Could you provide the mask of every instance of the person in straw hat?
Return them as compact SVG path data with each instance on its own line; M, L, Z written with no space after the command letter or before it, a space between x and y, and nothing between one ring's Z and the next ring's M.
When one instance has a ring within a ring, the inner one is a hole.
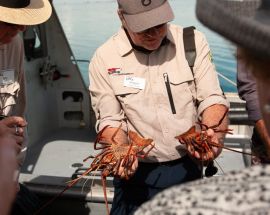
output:
M118 13L122 26L119 31L100 47L96 51L90 63L89 69L90 91L92 105L96 115L97 121L96 127L103 142L112 143L112 136L118 144L128 144L128 131L132 130L147 138L153 139L155 146L144 159L131 156L132 158L125 170L120 166L119 171L115 171L114 184L115 190L111 214L132 214L138 206L166 188L178 184L200 178L201 174L200 164L204 161L210 162L212 158L218 156L222 150L215 148L211 152L213 157L203 156L189 148L182 146L175 137L189 130L197 122L197 112L203 123L209 126L217 124L221 121L220 129L227 129L226 111L228 107L228 103L222 93L214 66L210 58L210 50L203 34L196 30L194 30L197 54L193 69L194 75L185 57L183 38L183 27L167 23L174 19L174 15L168 0L118 0ZM213 141L221 143L225 134L214 133L212 129L207 129L209 136ZM136 141L134 145L141 143Z
M48 20L52 12L51 4L48 0L0 0L0 113L1 117L0 126L0 138L5 137L1 143L11 145L15 142L14 150L17 152L17 160L18 166L21 166L25 156L26 140L24 129L26 122L24 119L25 105L25 90L24 67L24 50L22 40L18 33L25 30L26 26L39 24ZM4 191L8 187L6 183L1 183L4 181L14 184L14 175L11 179L7 177L11 174L5 174L5 168L1 168L3 164L8 165L8 162L5 162L4 158L8 161L11 157L5 156L1 158L0 167L1 174L0 181L1 191ZM5 198L7 197L5 192L0 192L1 211L0 214L7 214L9 204L2 204L5 200L9 202L11 198ZM17 150L18 146L21 150Z
M143 205L140 209L136 211L135 215L166 214L211 214L226 215L233 214L240 215L245 214L249 215L270 214L270 206L269 202L270 196L270 165L248 167L240 171L234 171L222 177L217 177L206 180L201 180L180 186L176 186L161 193L148 202ZM244 0L240 1L224 0L197 0L196 10L198 19L208 27L234 43L238 48L237 56L253 74L256 80L261 111L264 119L268 133L270 133L270 73L270 0Z

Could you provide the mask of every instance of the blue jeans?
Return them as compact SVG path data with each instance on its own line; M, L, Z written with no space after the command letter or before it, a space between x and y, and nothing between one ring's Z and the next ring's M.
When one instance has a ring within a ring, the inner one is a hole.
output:
M114 178L114 197L111 211L110 215L124 215L133 214L140 205L148 200L158 193L165 189L174 185L179 184L201 178L201 171L199 167L187 156L182 158L174 161L158 163L146 163L140 162L137 171L131 179L127 180L116 178Z

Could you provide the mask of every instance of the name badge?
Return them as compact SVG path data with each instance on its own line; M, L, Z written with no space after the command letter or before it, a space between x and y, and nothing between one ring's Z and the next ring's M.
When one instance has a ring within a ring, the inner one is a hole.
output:
M15 78L14 77L14 73L15 73L14 69L7 69L5 70L1 70L0 73L0 85L6 85L14 83Z
M145 87L145 79L137 77L135 77L125 76L124 81L124 85L125 87L129 87L139 89L144 89Z

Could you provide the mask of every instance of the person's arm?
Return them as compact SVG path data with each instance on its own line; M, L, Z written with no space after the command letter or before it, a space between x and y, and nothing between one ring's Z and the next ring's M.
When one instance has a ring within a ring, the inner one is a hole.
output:
M254 78L244 62L241 61L241 59L238 59L237 64L237 86L239 97L245 101L246 101L246 107L248 115L249 120L253 121L255 124L258 120L262 119L262 116L260 110L257 91L256 82Z
M222 131L226 131L227 128L228 130L228 118L227 113L225 116L223 120L222 119L222 118L228 109L226 106L222 105L214 105L205 109L202 115L202 123L208 126L209 127L217 125L217 129ZM216 133L211 129L210 128L207 132L210 137L211 135L211 141L222 145L224 144L224 140L226 133L220 132L216 132ZM222 150L222 147L216 148L217 147L213 147L213 151L215 159L221 152ZM221 119L222 120L220 124L218 125Z
M16 194L16 185L15 180L16 176L15 174L17 166L15 146L16 144L15 140L11 138L9 138L5 136L6 137L0 137L0 214L3 215L8 215Z
M0 121L0 214L6 215L9 214L10 208L15 197L17 185L16 180L17 176L18 177L15 173L18 165L16 155L20 153L21 149L21 145L23 140L23 132L24 134L23 127L27 126L24 119L20 117L8 117Z
M105 126L115 127L116 128L122 125L123 130L127 131L126 126L126 122L124 112L120 104L115 95L109 80L107 68L104 64L102 57L99 56L97 51L91 61L89 68L89 73L90 87L89 87L91 99L92 106L96 116L97 121L96 126L96 130L98 131L102 130Z
M256 83L255 79L250 71L244 62L239 59L238 58L237 65L237 87L240 98L246 101L246 107L248 115L249 120L253 121L257 132L260 138L265 145L265 146L267 150L268 157L270 158L270 138L265 126L260 109L259 103Z
M257 121L255 125L257 131L261 139L265 145L267 152L267 154L270 161L270 137L265 126L265 124L263 120L264 119L261 119Z
M206 40L203 34L195 30L195 35L196 51L197 55L194 68L194 74L196 86L197 98L199 104L198 107L198 116L200 116L202 123L209 127L216 125L222 118L229 107L229 103L225 98L219 84L217 73L211 59L210 49ZM211 129L206 131L212 141L218 144L223 144L225 133L216 133ZM227 114L221 123L217 128L221 130L226 130L228 127L228 119ZM222 148L213 147L213 154L214 158L218 156L221 152ZM195 157L201 159L200 153L196 153ZM210 160L206 156L203 160Z
M96 127L97 132L102 131L101 137L104 141L109 143L114 144L112 140L113 135L116 134L114 140L118 144L128 144L127 127L124 112L121 107L121 106L116 97L110 84L110 81L108 77L108 72L103 62L101 57L96 53L91 62L89 67L90 91L92 106L94 111L96 115L97 122ZM133 164L128 171L124 171L121 164L119 171L114 175L125 179L126 172L130 176L132 176L137 168L138 164L137 158L134 158ZM122 128L116 133L119 126ZM101 129L105 128L105 130ZM104 127L109 126L106 128Z

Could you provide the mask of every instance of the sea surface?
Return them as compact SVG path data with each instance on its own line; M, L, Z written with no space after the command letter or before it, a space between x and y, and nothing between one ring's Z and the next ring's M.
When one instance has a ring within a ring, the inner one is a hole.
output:
M118 30L120 26L120 22L117 13L117 0L55 0L54 5L68 40L76 59L81 60L90 60L96 49ZM196 0L169 0L175 15L175 19L172 23L180 25L184 27L189 26L194 26L205 34L211 49L213 57L213 61L216 66L217 71L220 73L219 79L222 87L225 92L236 92L236 87L234 83L236 82L236 62L234 57L235 53L235 47L229 42L220 36L203 26L197 19L195 13L195 8ZM87 85L89 84L88 73L88 62L83 62L79 64L84 79ZM230 83L220 76L224 76L231 81Z

